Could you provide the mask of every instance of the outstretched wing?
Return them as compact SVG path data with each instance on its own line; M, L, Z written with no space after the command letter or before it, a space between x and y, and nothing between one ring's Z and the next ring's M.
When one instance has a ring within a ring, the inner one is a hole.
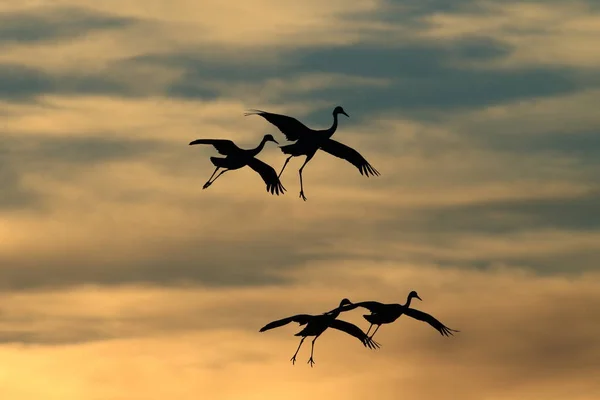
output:
M220 154L227 155L240 151L240 148L235 145L231 140L221 139L198 139L189 143L189 145L204 144L208 144L213 146Z
M260 110L249 110L250 112L245 113L244 116L253 115L259 115L278 128L286 137L288 141L295 141L311 131L309 128L295 118L289 116L271 113Z
M262 332L283 326L291 322L296 322L300 325L304 325L308 323L314 316L304 314L296 315L278 320L272 322L266 325L259 330L259 332Z
M286 190L281 183L278 177L276 171L272 167L258 159L254 157L249 161L248 166L258 173L266 184L266 188L269 193L278 195Z
M369 176L369 174L377 176L381 174L371 165L367 161L362 155L352 148L332 139L328 139L321 145L320 149L332 155L345 160L353 164L360 171L361 175Z
M447 327L435 318L428 314L418 310L410 308L405 308L404 313L409 316L418 320L426 322L439 331L441 335L449 336L454 334L451 332L459 332L459 331L451 329Z
M352 304L353 308L358 307L362 307L367 309L372 313L376 313L381 311L385 306L385 304L379 302L373 301L364 301L366 302L362 302L354 303Z
M364 346L372 349L379 348L380 344L376 342L371 339L357 326L351 323L342 320L336 319L331 323L330 327L344 332L353 336L360 340Z

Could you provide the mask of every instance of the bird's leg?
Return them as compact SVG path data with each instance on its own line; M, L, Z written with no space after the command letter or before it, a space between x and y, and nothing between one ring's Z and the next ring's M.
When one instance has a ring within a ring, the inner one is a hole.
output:
M207 181L203 187L204 189L209 186L210 186L210 182L213 177L216 173L220 167L216 167L214 171Z
M314 344L317 339L320 335L318 335L312 340L311 345L311 354L309 359L308 362L312 368L314 364L315 363L313 358L314 348Z
M284 164L281 171L278 175L278 179L281 176L286 166L289 161L293 156L289 156L284 163Z
M211 181L210 180L204 184L203 189L205 189L207 188L223 174L229 170L226 169L222 171ZM214 176L214 173L213 174Z
M377 325L376 329L375 330L371 336L370 338L371 340L381 325Z
M313 156L307 156L305 161L299 170L300 188L301 186L300 195L299 197L306 201L307 199L304 194L303 190L303 186L302 173L303 169L308 162L309 162L312 157Z
M292 358L289 360L294 364L295 364L297 353L298 353L301 346L306 337L303 337L300 342L298 347Z
M366 331L366 336L368 336L370 331L371 331L373 325L371 322L371 324L367 332Z

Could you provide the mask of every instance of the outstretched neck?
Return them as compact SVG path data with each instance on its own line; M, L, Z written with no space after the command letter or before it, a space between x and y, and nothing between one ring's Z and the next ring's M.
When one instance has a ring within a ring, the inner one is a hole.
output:
M249 150L253 157L254 156L258 155L263 149L266 143L266 138L263 138L256 148Z
M409 308L411 303L412 297L410 294L407 298L406 302L404 306L404 307Z
M333 123L331 127L325 131L327 138L331 137L335 132L337 128L338 124L338 115L339 114L335 113L333 115Z

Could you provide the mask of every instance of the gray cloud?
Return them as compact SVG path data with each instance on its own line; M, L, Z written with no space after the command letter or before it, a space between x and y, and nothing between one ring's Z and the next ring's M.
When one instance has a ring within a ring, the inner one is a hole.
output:
M0 14L0 44L15 43L30 43L61 40L74 38L94 31L125 27L135 23L135 19L101 13L83 8L73 8L43 7L29 11L7 12Z
M233 239L208 239L200 232L189 238L168 239L169 233L158 233L156 239L161 245L148 244L148 251L134 259L117 255L124 248L114 249L115 259L96 258L94 252L105 253L102 243L73 254L58 252L54 256L3 255L3 290L72 286L84 283L118 284L139 282L168 285L190 282L216 286L249 285L282 282L276 273L320 259L339 260L351 257L398 260L482 268L499 263L525 265L540 271L583 270L593 268L597 251L580 249L546 256L537 254L472 255L468 257L447 253L457 237L485 233L497 238L524 230L556 229L595 233L599 230L597 193L572 198L552 197L536 200L482 201L460 206L415 207L376 205L386 218L355 218L346 222L334 217L299 224L300 217L290 217L288 224L296 229L288 238L273 232L239 241L238 226L223 228ZM344 105L352 116L352 123L365 122L371 113L393 110L397 116L432 117L427 111L451 110L574 92L587 84L570 69L518 69L510 71L472 70L455 66L457 61L490 59L508 54L512 49L486 39L470 39L443 46L399 44L388 48L362 47L301 50L289 55L284 65L262 66L223 64L200 53L150 54L113 63L103 76L52 75L17 65L0 66L0 95L12 100L32 97L42 93L78 94L101 93L128 95L134 92L123 84L112 83L111 76L147 64L184 69L184 77L166 89L168 96L206 99L221 96L207 81L243 82L264 80L273 77L292 78L301 73L330 72L394 80L390 87L322 89L295 96L294 101L318 99ZM95 137L46 138L42 135L23 138L8 135L3 142L0 207L4 210L43 208L44 200L34 188L24 187L21 179L26 173L45 174L56 179L70 179L84 169L75 168L119 160L141 159L173 178L196 167L191 158L181 157L180 147L151 141L111 139L100 134ZM451 163L468 162L463 154L476 147L488 149L494 155L510 153L523 158L546 152L564 153L590 165L571 176L575 179L589 178L597 170L593 154L598 142L592 131L579 133L576 137L551 132L538 136L501 136L467 131L456 133L464 143L443 142L424 133L400 150L385 143L358 147L377 168L377 155L419 155L433 164L446 160L429 174L430 185L440 184L438 172ZM127 205L150 198L185 210L221 206L232 210L252 208L268 218L281 220L282 209L236 199L224 200L188 199L150 189L115 190L111 197ZM502 168L474 163L469 176L453 176L445 169L449 181L470 181L456 190L490 180L509 182L525 172L516 164ZM369 181L368 187L385 193L391 183L399 182L405 171L383 170L383 179ZM546 169L539 167L525 171L541 185L555 181ZM341 174L330 182L340 186L357 171L340 165ZM400 245L401 251L384 253L368 249L374 241L383 246ZM358 244L354 247L333 246L351 230ZM263 221L257 216L237 219L239 224L258 227ZM302 119L309 124L319 124L323 117L322 109ZM283 177L290 182L288 196L295 196L296 170ZM351 137L342 141L354 146ZM313 174L308 167L305 176ZM374 132L383 137L387 132Z
M378 113L390 111L415 118L432 118L431 114L422 111L433 111L463 109L546 96L570 93L589 87L590 81L578 78L574 70L566 68L524 68L507 71L475 69L457 66L456 62L496 58L508 54L510 50L506 45L483 39L470 38L450 44L402 44L384 47L368 46L337 47L314 50L310 49L295 51L287 56L283 65L263 66L241 65L220 65L201 53L151 54L136 57L122 63L122 68L140 63L180 68L185 71L184 76L167 89L168 94L176 97L209 99L216 95L212 82L219 81L232 83L254 82L272 78L291 79L301 73L339 73L368 78L385 78L391 80L392 84L376 87L341 87L317 89L293 96L295 101L317 98L332 105L341 104L348 110L356 110L353 120L362 121L374 112ZM312 124L318 116L309 113L304 119Z
M80 172L78 165L86 166L119 160L127 160L132 157L149 156L166 145L157 141L137 139L109 138L101 135L80 137L76 136L52 137L41 135L32 135L20 136L16 134L5 133L3 137L2 150L0 150L0 184L2 188L0 195L0 210L29 209L43 209L44 202L43 194L30 187L25 187L22 182L22 177L27 174L37 174L66 179L71 176Z
M133 95L131 88L110 78L95 74L78 73L56 74L49 73L22 65L14 64L0 64L0 99L16 102L26 102L35 101L35 97L45 94L58 94L69 95L80 94L84 95L95 94L118 94L124 96Z

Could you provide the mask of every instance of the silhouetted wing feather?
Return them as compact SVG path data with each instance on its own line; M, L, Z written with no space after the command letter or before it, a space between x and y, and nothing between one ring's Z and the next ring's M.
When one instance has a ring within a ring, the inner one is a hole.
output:
M326 313L329 314L336 312L341 312L339 313L350 311L360 306L360 303L351 303L353 304L346 305L330 310L330 311Z
M330 328L333 328L342 331L355 337L361 341L365 347L368 347L372 349L380 347L379 343L376 342L371 339L357 326L351 323L342 320L336 319L331 323Z
M240 148L235 145L231 140L221 139L198 139L189 143L189 145L204 144L208 144L213 146L220 154L227 155L240 151Z
M437 330L443 335L448 336L454 334L451 332L459 332L459 331L451 329L447 327L435 318L428 314L418 310L410 308L405 308L404 314L421 321L427 322L429 324Z
M252 112L245 113L246 116L251 115L258 115L266 119L267 121L275 126L284 134L288 141L295 141L311 131L309 128L295 118L289 116L272 113L260 110L248 110Z
M381 174L370 164L367 161L362 155L352 148L332 139L328 139L321 145L320 149L332 155L345 160L357 167L361 175L369 176L369 174L377 176Z
M262 332L283 326L291 322L296 322L300 325L304 325L308 323L314 316L304 314L296 315L278 320L272 322L266 325L259 330L259 332Z
M356 307L362 307L367 309L373 313L374 313L378 312L384 308L385 304L379 302L373 301L367 301L363 302L353 303Z
M248 166L258 173L266 184L266 190L272 194L280 195L279 194L283 194L286 189L284 188L279 179L276 172L272 167L258 159L254 157L249 161Z

